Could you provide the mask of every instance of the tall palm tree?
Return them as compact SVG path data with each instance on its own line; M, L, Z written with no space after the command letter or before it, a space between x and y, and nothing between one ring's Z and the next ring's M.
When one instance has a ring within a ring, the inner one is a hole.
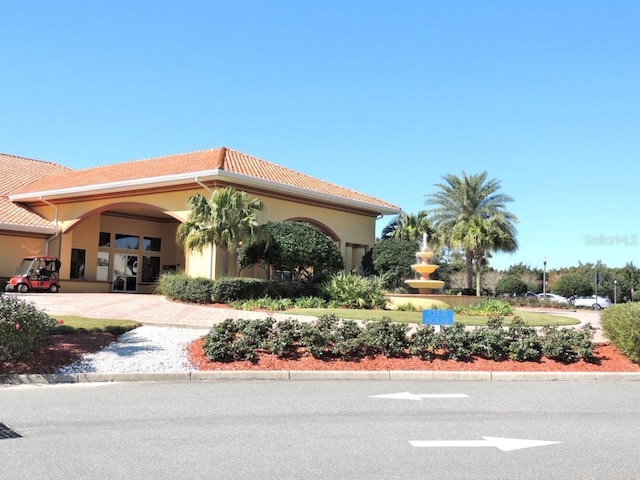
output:
M422 243L423 234L426 233L431 240L435 233L426 210L422 210L415 214L409 214L402 212L390 221L388 225L382 230L381 235L382 239L395 238L400 238L405 239L418 246Z
M209 200L197 192L188 199L189 214L187 220L178 227L176 234L177 241L191 251L202 252L205 247L214 245L223 251L223 274L228 275L228 252L237 248L242 241L255 239L259 226L256 213L265 209L262 201L258 199L250 199L246 192L239 191L229 185L214 191Z
M506 209L506 205L514 200L513 198L500 192L500 181L493 179L487 179L487 171L469 176L464 171L461 177L451 174L443 176L444 182L435 184L439 191L427 196L427 204L436 207L432 212L435 225L439 232L446 232L445 243L449 246L462 248L465 253L467 280L467 288L473 288L473 268L475 263L477 272L476 295L480 296L480 273L483 261L491 252L502 251L511 252L517 250L516 231L515 225L518 221L517 217Z

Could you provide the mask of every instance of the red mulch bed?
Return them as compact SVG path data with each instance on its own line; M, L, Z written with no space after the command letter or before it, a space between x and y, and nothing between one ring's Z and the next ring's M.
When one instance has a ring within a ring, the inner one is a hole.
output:
M461 362L439 359L428 362L409 356L405 358L388 358L383 356L372 359L366 358L356 362L317 360L310 356L302 356L294 360L285 360L266 353L259 355L259 360L256 364L245 361L229 363L211 362L202 353L202 338L192 343L188 348L189 357L193 365L200 370L432 370L455 371L556 371L579 372L640 372L640 365L634 364L615 347L608 345L598 345L595 351L595 360L593 364L582 361L567 365L544 358L539 362L524 362L504 361L498 362L477 358L467 362ZM58 335L52 336L53 344L21 362L0 364L0 374L54 373L62 366L71 364L80 358L82 354L96 352L110 344L116 337L108 333L84 333L80 334Z
M15 363L0 363L0 374L48 374L55 373L60 367L71 364L80 359L83 354L97 352L118 338L111 333L79 333L64 335L52 335L52 344L27 358Z
M610 345L598 345L595 351L595 358L593 363L582 361L571 364L564 364L544 358L539 362L494 361L477 358L464 362L441 359L426 361L410 356L403 358L389 358L381 356L372 359L366 358L356 362L350 362L338 360L325 361L302 355L296 359L288 360L266 353L259 354L257 363L247 361L229 362L211 362L204 355L202 349L203 339L198 339L188 346L189 360L199 370L363 370L402 370L455 371L521 371L526 372L549 371L584 372L640 372L640 365L634 364L615 347Z

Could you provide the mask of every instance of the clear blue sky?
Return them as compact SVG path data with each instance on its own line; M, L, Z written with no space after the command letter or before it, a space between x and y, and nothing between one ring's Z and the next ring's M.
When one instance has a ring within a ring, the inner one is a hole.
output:
M483 1L376 0L162 1L1 1L1 5L0 152L57 162L76 168L226 146L383 199L413 214L425 208L424 200L444 174L477 173L485 171L502 182L502 191L515 198L510 208L518 217L518 253L493 257L492 265L500 270L518 262L541 268L545 256L551 269L600 260L612 268L640 262L640 226L637 221L640 197L640 1L563 1L527 0ZM379 220L378 233L391 218Z

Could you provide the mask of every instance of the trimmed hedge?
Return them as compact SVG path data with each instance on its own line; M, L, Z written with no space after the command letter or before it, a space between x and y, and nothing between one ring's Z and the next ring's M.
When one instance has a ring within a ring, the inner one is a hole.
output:
M206 304L218 302L225 303L253 300L267 297L272 298L289 298L293 299L312 296L317 294L318 287L314 284L309 282L296 282L276 280L266 280L251 278L225 278L213 280L200 277L195 278L182 274L169 273L161 275L155 291L172 299L191 303Z
M171 273L167 274L163 274L158 281L156 291L172 299L190 303L207 304L212 302L213 294L213 282L205 278L193 278L183 274L178 274Z
M327 315L318 318L315 322L301 323L293 319L278 323L272 318L261 320L228 320L214 327L206 337L203 346L204 353L212 361L229 362L241 360L257 361L259 351L263 350L283 358L294 358L302 352L322 360L338 359L352 361L374 356L400 357L413 354L426 361L439 357L455 360L468 360L475 356L499 361L507 358L518 361L539 361L543 355L562 363L572 363L582 359L592 362L594 349L593 338L594 329L589 325L578 330L567 328L560 329L555 327L543 329L541 334L517 317L508 327L503 326L502 318L493 318L488 326L469 330L459 323L436 332L433 326L420 325L413 334L408 337L406 325L392 322L386 319L361 323L350 320L340 320L336 315Z
M640 304L634 302L630 303L613 305L602 311L601 316L601 324L608 339L635 363L640 363Z

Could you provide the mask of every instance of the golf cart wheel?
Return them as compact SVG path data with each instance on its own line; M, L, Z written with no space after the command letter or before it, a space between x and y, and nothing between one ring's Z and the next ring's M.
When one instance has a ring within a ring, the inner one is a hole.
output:
M21 284L17 286L17 291L20 293L27 293L29 290L29 288L27 284Z
M601 306L597 303L595 304L594 304L592 308L595 310L600 310L601 308Z
M49 291L52 293L56 293L60 290L59 289L58 285L54 284L51 284Z

